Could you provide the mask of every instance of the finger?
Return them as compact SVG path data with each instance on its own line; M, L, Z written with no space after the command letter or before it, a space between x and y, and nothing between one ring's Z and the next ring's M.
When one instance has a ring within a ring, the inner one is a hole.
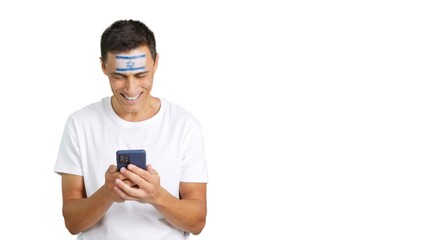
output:
M126 180L121 180L127 185L133 187L133 186L138 185L132 181L128 179L124 179Z
M129 170L142 177L143 177L146 172L147 174L147 171L133 164L129 164L127 168Z
M106 177L108 174L108 179L113 179L113 180L117 178L121 179L119 180L123 180L127 179L127 177L122 175L120 172L117 172L117 167L114 165L110 165L108 169L107 168Z
M126 200L128 200L128 196L120 187L116 186L115 185L114 190L118 196L118 197L121 201L122 202Z
M152 174L156 174L157 175L158 174L156 170L153 168L151 164L147 165L147 171Z
M117 172L117 168L116 165L112 164L108 167L108 172L112 173Z
M149 177L149 173L144 170L140 169L135 166L137 168L136 171L143 175L145 175L145 178L132 171L133 168L131 166L131 169L121 169L121 171L120 173L127 177L130 180L135 183L139 186L139 188L147 189L149 186L149 181L148 183L146 179L148 175ZM140 171L138 170L142 170L142 172Z
M116 182L115 190L118 195L122 198L128 200L137 200L137 191L136 189L129 186L122 181L118 179L116 179L115 184Z
M138 166L131 164L129 164L127 170L128 170L143 178L148 181L149 181L151 174L147 171L143 169L138 167Z
M118 172L116 178L121 179L119 180L124 180L128 179L128 177L123 175L121 172Z

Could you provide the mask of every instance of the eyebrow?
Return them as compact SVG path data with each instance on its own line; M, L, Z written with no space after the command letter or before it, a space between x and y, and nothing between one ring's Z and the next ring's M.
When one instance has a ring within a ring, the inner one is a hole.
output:
M113 72L109 74L112 75L126 76L125 77L128 75L123 73L117 72ZM143 72L139 72L132 74L135 75L146 74L150 72L148 71L141 71Z

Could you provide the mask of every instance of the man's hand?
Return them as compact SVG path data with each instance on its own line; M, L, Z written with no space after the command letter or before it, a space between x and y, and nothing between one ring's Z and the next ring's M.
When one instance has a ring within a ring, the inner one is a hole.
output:
M128 200L132 200L137 201L143 203L154 203L162 193L163 189L160 185L160 177L155 169L150 165L147 166L147 170L142 169L130 163L127 168L120 169L120 174L125 178L116 178L115 183L116 187L115 188L116 193L121 199Z
M116 165L110 165L105 174L105 184L104 186L107 191L114 202L123 202L126 200L120 196L115 189L116 187L116 182L115 184L116 179L120 179L121 182L127 186L132 188L133 187L137 187L137 185L119 172L117 172L117 168Z

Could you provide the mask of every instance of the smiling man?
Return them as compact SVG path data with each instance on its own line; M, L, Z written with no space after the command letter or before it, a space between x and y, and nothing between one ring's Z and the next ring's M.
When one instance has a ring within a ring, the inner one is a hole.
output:
M79 234L78 239L187 239L190 233L199 234L204 227L206 216L206 193L207 171L201 126L194 116L183 108L163 98L156 98L151 95L152 86L159 59L156 49L154 34L144 23L132 20L119 20L105 30L101 38L101 67L104 74L108 77L113 95L91 104L71 114L67 120L54 170L62 176L63 213L66 227L73 234ZM144 149L147 155L146 159L147 165L145 169L131 164L118 170L116 164L116 150Z

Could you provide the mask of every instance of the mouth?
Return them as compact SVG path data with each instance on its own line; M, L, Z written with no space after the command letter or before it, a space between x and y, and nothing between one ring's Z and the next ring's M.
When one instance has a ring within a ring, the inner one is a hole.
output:
M129 96L122 93L121 94L126 100L130 102L134 102L137 101L142 94L142 92L137 95L133 96Z

